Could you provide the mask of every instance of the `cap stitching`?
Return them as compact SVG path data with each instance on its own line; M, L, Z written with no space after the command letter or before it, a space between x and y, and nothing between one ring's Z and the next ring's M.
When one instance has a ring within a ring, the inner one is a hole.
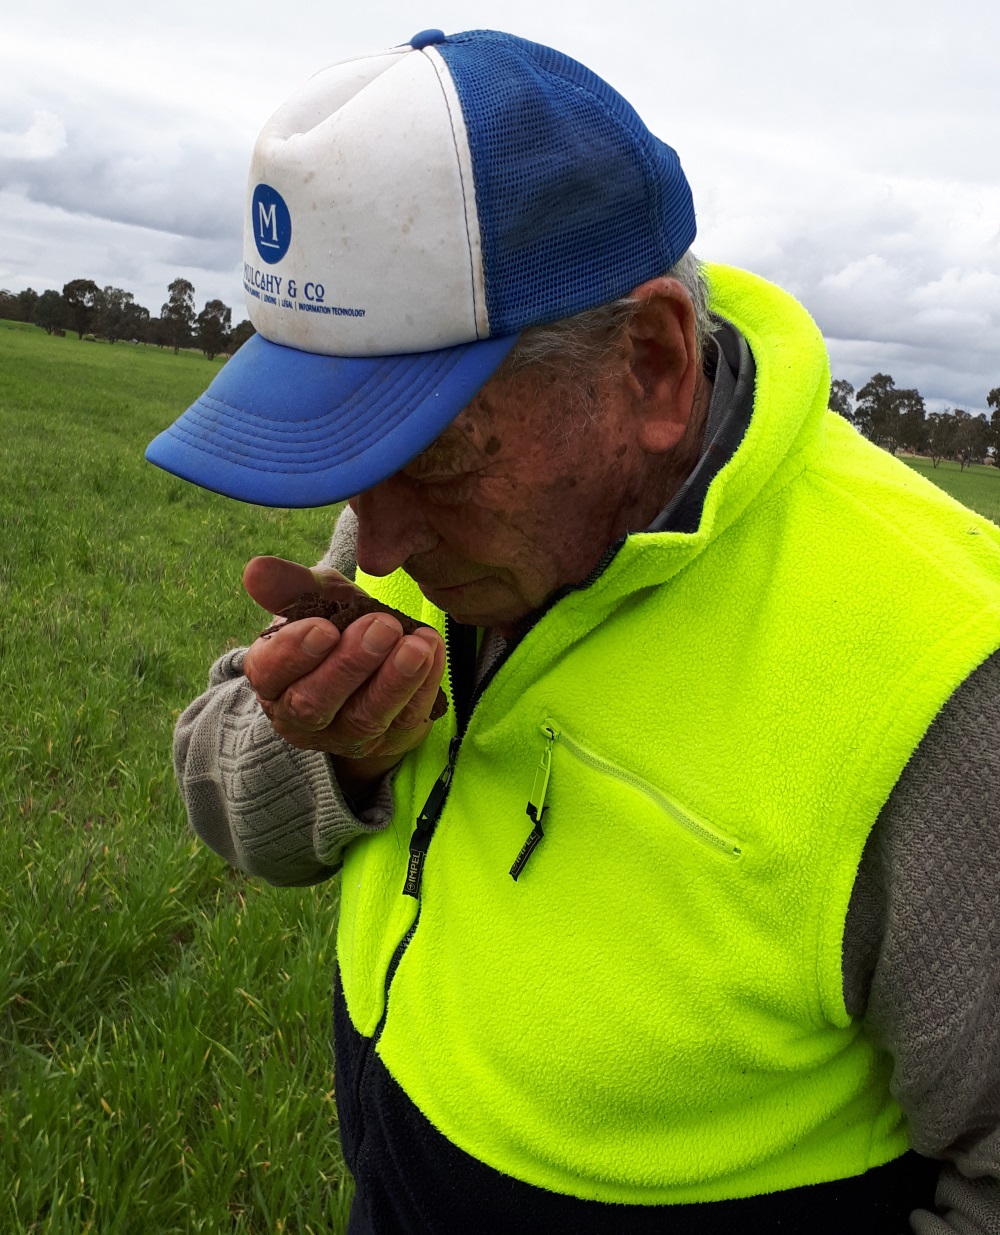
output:
M237 405L206 391L192 407L192 412L199 402L212 407L220 415L222 409L231 414L234 422L253 422L256 432L274 437L290 437L301 440L301 427L307 426L315 432L327 433L329 426L340 423L345 408L371 397L370 377L337 406L316 416L306 416L276 423L272 418ZM454 368L456 362L453 358L451 363L441 364L426 371L415 384L412 374L405 371L391 372L377 383L383 397L394 396L400 389L405 389L422 401ZM393 416L398 417L402 409L397 409Z
M468 204L462 162L458 149L458 144L453 115L447 93L441 81L437 66L424 48L419 50L431 64L447 110L463 198L463 213L466 224L466 238L469 261L469 274L472 294L473 316L475 321L477 341L482 337L479 332L474 271L474 261L468 229Z

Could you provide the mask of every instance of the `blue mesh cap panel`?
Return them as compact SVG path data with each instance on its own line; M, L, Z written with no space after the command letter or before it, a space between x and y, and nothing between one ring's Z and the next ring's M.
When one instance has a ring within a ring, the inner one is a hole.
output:
M675 152L648 131L631 106L598 76L574 60L547 47L498 32L476 31L451 36L436 47L448 66L466 119L482 244L490 334L514 334L526 326L565 317L623 295L642 282L668 270L693 242L696 228L692 196Z

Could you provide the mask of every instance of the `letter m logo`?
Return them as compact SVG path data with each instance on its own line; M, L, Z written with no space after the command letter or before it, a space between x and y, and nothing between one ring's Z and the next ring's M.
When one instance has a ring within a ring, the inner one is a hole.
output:
M250 225L257 251L265 263L272 265L280 261L288 251L292 230L290 214L286 203L280 194L269 185L262 183L256 186L252 197Z
M266 205L263 201L258 201L258 234L261 243L278 247L277 221L276 214L276 203L273 201ZM269 231L271 239L266 239Z

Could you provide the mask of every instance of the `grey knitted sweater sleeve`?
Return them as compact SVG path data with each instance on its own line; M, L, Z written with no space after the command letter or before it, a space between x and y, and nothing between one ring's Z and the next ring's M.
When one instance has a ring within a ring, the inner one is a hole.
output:
M892 1091L908 1119L912 1143L917 1152L952 1163L942 1173L936 1199L941 1216L921 1210L910 1216L914 1235L1000 1235L1000 1007L1000 886L997 874L997 841L1000 836L1000 652L994 654L955 691L910 759L870 835L853 890L844 939L845 998L850 1012L863 1016L867 1034L894 1058Z
M211 667L208 689L185 710L176 726L174 740L175 772L192 827L205 843L232 865L277 886L304 886L326 879L339 869L344 848L356 836L385 828L392 811L391 776L385 778L360 815L355 815L341 793L327 756L321 752L299 750L283 740L272 728L241 669L246 648L238 648L223 655ZM341 519L323 563L353 578L356 568L353 522Z

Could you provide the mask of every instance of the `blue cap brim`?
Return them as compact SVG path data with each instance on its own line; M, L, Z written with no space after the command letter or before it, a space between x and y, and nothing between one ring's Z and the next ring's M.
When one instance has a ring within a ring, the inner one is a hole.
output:
M146 459L165 470L205 488L239 500L272 507L315 507L331 504L370 489L398 471L434 441L472 399L512 350L518 335L483 340L430 352L373 357L333 357L304 352L269 342L258 334L249 339L225 365L203 395L146 449Z

